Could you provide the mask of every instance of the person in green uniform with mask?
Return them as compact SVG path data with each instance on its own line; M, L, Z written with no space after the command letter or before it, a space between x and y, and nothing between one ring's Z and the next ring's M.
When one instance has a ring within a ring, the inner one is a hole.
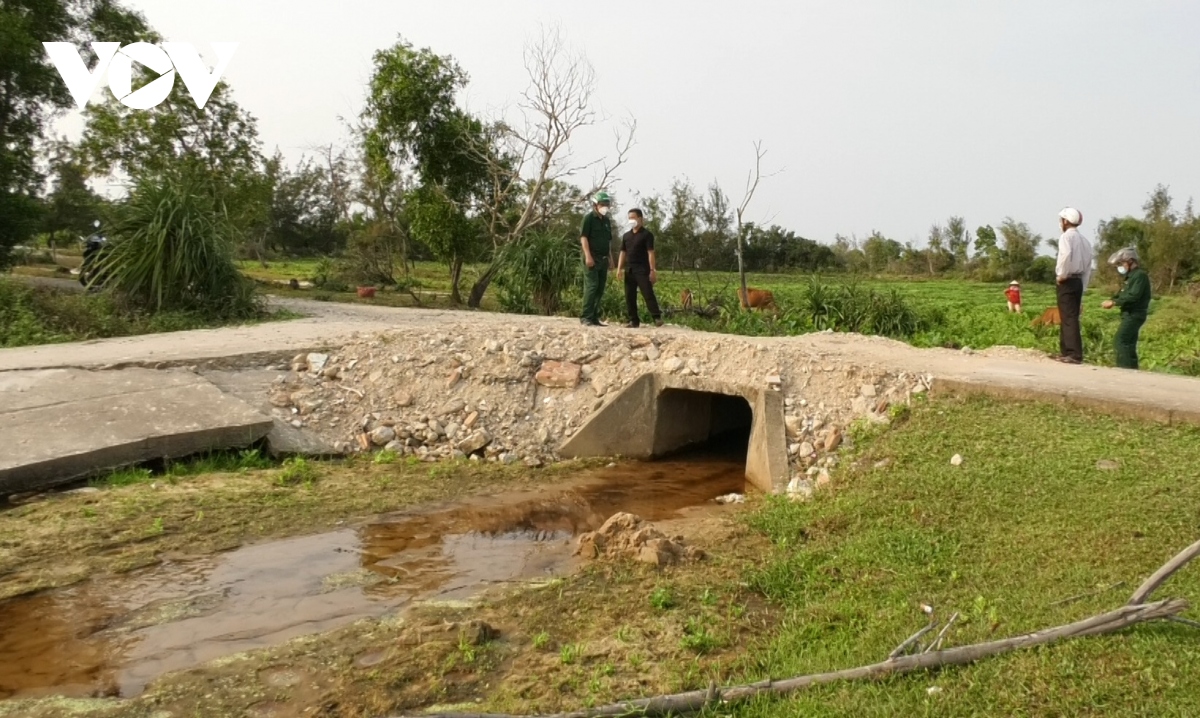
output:
M607 273L610 262L609 254L613 231L609 213L612 198L605 192L600 190L593 198L593 209L583 219L581 229L581 242L585 267L583 302L581 323L590 326L606 326L600 319L601 302L606 286Z
M1120 292L1111 299L1101 304L1104 309L1120 308L1121 320L1115 339L1116 365L1121 368L1138 369L1137 343L1140 330L1146 320L1151 297L1151 287L1148 275L1140 266L1136 248L1130 247L1118 251L1109 258L1109 264L1115 266L1125 280Z

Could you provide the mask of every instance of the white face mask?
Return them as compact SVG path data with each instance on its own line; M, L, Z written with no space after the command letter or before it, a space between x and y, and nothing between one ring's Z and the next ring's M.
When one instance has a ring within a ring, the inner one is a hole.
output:
M628 225L630 228L632 230L637 228L638 224L637 220L632 218L627 221Z
M609 208L604 206L600 206L599 208L598 206L598 213L602 216L604 216L608 214Z
M1125 276L1129 271L1126 265L1122 265L1117 267L1118 274Z

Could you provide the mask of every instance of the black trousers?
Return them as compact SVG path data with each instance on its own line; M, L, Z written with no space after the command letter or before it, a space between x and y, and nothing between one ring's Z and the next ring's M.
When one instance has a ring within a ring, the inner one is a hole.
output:
M1061 319L1060 336L1060 351L1062 356L1072 358L1083 361L1083 347L1080 322L1083 288L1082 279L1078 277L1072 277L1057 285L1057 306L1059 310Z
M644 298L651 317L656 321L661 318L661 311L650 278L650 271L648 267L635 267L628 267L625 272L625 291L627 314L630 323L636 326L640 323L637 302L637 295L639 288Z

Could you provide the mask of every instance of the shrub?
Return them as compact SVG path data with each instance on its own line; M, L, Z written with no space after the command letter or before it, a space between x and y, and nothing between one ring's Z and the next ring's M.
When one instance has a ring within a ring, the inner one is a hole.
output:
M161 177L143 179L138 182L121 212L106 253L96 260L107 287L128 299L133 305L155 311L189 311L212 317L243 318L260 314L261 308L255 297L253 283L241 275L235 262L236 231L208 184L187 174L168 174Z
M563 308L563 295L579 286L582 261L579 245L562 237L544 233L532 233L503 248L497 257L498 273L499 302L504 309L511 312L553 314Z

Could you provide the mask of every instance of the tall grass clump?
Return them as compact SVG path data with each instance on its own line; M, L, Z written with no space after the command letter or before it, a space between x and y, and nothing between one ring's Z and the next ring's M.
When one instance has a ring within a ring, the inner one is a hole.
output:
M253 283L241 275L235 262L236 231L223 205L206 181L186 173L174 173L163 176L139 180L121 211L107 251L97 262L105 286L135 306L154 312L185 311L225 319L239 319L258 315L262 309L254 293Z
M503 248L498 257L498 274L499 302L506 311L521 313L538 313L549 315L556 313L563 307L564 294L578 286L582 259L579 245L560 236L544 233L531 233Z
M802 308L815 329L881 335L899 339L908 338L924 330L934 318L919 311L896 289L878 291L859 284L828 284L813 278L802 293Z

